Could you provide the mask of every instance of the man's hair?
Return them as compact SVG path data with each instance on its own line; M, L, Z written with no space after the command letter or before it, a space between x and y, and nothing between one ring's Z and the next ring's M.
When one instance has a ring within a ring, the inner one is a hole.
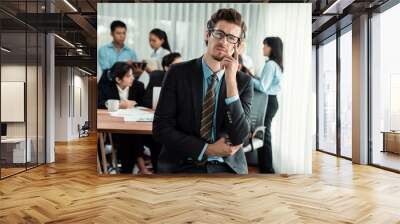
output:
M213 29L215 29L214 28L218 22L223 20L238 25L241 29L241 33L240 38L243 39L245 38L245 35L247 28L244 22L240 13L236 10L232 8L227 8L223 9L220 9L212 15L210 19L207 23L207 30L209 31Z
M175 59L181 57L180 53L176 52L172 52L174 53L171 53L167 55L162 58L162 67L164 71L164 67L167 67L171 65Z
M114 32L117 27L125 28L125 29L127 28L125 23L119 20L116 20L112 22L110 28L111 28L111 32Z

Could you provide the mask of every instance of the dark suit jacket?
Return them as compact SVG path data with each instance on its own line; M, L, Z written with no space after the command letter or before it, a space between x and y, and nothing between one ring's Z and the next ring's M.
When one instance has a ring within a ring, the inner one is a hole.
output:
M113 99L120 100L118 89L115 83L113 82L109 82L107 83L103 83L102 85L98 84L98 98L97 107L101 109L106 109L105 102L110 99ZM139 105L141 105L145 90L144 88L144 84L139 81L135 80L129 90L128 100L132 100L136 101Z
M160 173L174 173L185 172L189 161L196 161L206 142L200 138L200 132L203 97L203 81L202 58L198 58L190 61L171 66L170 70L167 72L166 77L160 96L155 114L153 125L153 137L163 145L158 164ZM225 105L226 91L226 87L225 78L222 79L217 109L216 125L218 138L225 134L229 136L230 140L233 145L238 145L243 143L248 138L250 131L250 112L253 93L253 84L250 77L239 71L236 75L240 99L229 105ZM236 173L243 174L248 173L246 160L242 148L233 155L223 159Z
M150 108L152 108L153 92L153 87L161 87L163 82L165 71L157 70L158 71L154 71L149 74L150 78L150 80L145 92L142 102L142 106Z

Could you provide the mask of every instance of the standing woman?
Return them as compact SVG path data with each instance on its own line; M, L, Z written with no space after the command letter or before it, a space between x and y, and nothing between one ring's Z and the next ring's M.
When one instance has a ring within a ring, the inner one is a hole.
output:
M274 117L278 109L278 104L277 95L280 91L281 87L281 81L283 70L283 45L282 40L278 37L266 37L263 42L263 53L267 58L264 65L262 72L259 79L253 79L255 89L263 92L268 95L268 102L265 120L264 124L266 128L264 139L264 147L258 150L258 158L260 173L274 173L272 157L271 130L271 124Z
M163 70L161 63L163 57L171 53L171 49L169 44L168 39L166 32L160 29L156 28L152 30L151 30L149 34L149 43L151 47L153 50L153 52L150 57L157 63L157 70Z

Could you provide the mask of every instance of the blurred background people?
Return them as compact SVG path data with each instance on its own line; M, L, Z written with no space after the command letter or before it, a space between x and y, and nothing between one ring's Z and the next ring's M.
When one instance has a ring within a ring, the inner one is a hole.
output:
M259 167L261 173L274 173L272 153L271 134L271 124L274 117L278 110L278 104L277 95L281 89L281 82L283 70L283 44L281 38L277 37L266 37L263 42L263 55L267 58L259 78L253 78L254 84L255 89L263 92L268 94L268 102L265 120L264 124L266 128L264 140L264 148L259 149L258 153Z
M162 63L162 58L172 52L169 44L168 39L166 32L158 28L157 28L150 30L149 37L149 44L153 51L150 56L149 66L149 70L151 71L156 70L163 70Z
M153 106L152 102L153 98L153 91L154 87L161 87L166 73L169 69L172 64L174 64L182 62L182 58L179 52L174 52L167 55L162 58L162 70L156 70L154 71L149 74L150 78L149 84L147 88L144 96L142 105L149 108L152 108Z
M106 70L111 68L116 62L126 62L130 63L134 61L138 61L138 57L135 51L127 46L125 44L127 28L125 23L118 20L116 20L111 23L110 28L111 32L110 34L113 40L109 43L99 48L98 55L98 62L102 71L102 73Z
M143 83L134 78L132 66L125 62L116 62L110 70L110 74L112 75L112 82L98 87L98 108L102 109L106 109L107 100L119 100L119 109L130 109L140 104L144 95L145 91ZM143 157L143 143L140 135L124 134L113 134L114 144L117 149L118 154L118 158L121 162L121 168L120 172L132 174L136 160L140 173L147 174L151 172L146 168Z

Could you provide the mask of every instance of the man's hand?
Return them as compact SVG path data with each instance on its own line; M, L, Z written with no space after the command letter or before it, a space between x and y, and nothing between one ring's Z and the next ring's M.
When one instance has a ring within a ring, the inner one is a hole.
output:
M233 146L227 143L225 138L223 137L216 142L212 144L209 144L206 150L205 154L209 156L221 156L219 157L231 156L235 154L241 147L243 145L239 145Z
M133 73L136 78L140 76L144 71L141 67L141 64L138 64L134 63L133 66Z
M227 97L238 96L238 91L236 79L236 75L239 67L238 56L237 46L235 44L234 49L234 53L233 57L229 55L225 56L221 63L221 65L225 70L225 77L227 89Z
M237 46L235 44L234 48L234 52L233 57L230 55L226 55L221 62L221 67L225 69L225 78L227 82L234 81L236 82L236 76L239 66Z
M136 104L137 106L137 102L135 101L128 100L126 101L121 101L119 107L121 109L128 109L133 108Z

